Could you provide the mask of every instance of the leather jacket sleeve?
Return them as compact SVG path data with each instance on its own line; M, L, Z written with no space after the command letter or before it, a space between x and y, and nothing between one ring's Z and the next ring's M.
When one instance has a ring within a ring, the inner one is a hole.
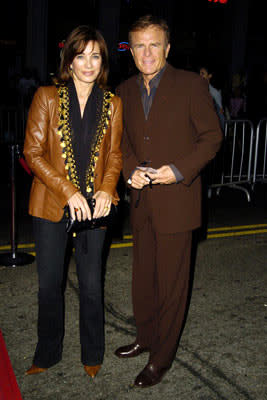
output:
M64 167L64 163L61 156L62 150L60 146L59 140L56 134L56 128L52 126L52 109L57 101L55 98L57 94L56 90L52 91L50 87L40 87L37 91L35 95L29 111L24 147L24 153L26 161L36 178L45 185L61 208L64 208L68 200L74 193L78 191L76 187L69 181L66 178ZM51 95L53 92L54 96Z
M116 190L117 183L119 178L122 167L121 139L122 137L122 102L120 98L114 95L111 107L111 113L110 126L109 133L110 137L107 141L109 144L109 149L103 149L104 153L105 160L104 171L102 181L100 185L96 190L100 190L105 192L109 194L113 198L113 202L117 203L118 198Z

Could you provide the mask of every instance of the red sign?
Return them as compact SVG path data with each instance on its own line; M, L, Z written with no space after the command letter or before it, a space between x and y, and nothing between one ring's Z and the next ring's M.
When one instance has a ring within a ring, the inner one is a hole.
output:
M130 49L129 43L127 42L120 42L118 45L118 46L117 50L120 51L126 51Z
M226 4L228 1L229 0L208 0L209 2L216 3Z

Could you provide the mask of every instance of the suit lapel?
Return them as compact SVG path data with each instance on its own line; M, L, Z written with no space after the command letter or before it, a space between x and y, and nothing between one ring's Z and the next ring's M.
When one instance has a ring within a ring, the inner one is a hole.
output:
M137 82L137 78L136 78L133 83L134 83L132 89L131 98L135 99L134 104L134 110L133 115L139 120L145 119L141 97L141 94L139 86Z
M155 117L157 117L159 113L162 113L162 109L168 106L168 103L173 83L172 74L172 68L168 63L166 69L167 70L165 70L161 79L158 87L155 94L148 118L148 121L152 122L153 121Z

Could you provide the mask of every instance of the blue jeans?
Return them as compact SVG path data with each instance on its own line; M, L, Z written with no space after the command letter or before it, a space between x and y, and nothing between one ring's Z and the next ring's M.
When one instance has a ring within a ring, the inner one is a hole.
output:
M68 239L68 235L65 230L66 223L64 219L57 223L39 218L33 217L33 229L36 247L36 255L39 283L38 298L39 302L38 319L38 341L34 357L33 363L39 367L48 368L60 361L62 356L64 329L64 279L66 271L65 259ZM79 285L80 309L80 328L81 360L84 365L96 365L102 363L104 355L104 317L102 287L102 253L106 229L94 229L78 233L74 241L76 266Z

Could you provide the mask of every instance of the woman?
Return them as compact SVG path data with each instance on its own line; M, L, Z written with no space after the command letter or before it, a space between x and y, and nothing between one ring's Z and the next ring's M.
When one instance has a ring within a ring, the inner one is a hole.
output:
M37 90L30 108L25 139L24 154L27 162L34 174L29 203L29 212L33 217L33 229L36 246L36 255L39 283L38 341L32 367L25 373L29 375L42 372L61 360L64 329L64 295L63 290L64 260L68 236L66 232L66 223L69 212L73 219L83 220L105 216L109 214L112 203L116 205L119 201L116 188L122 164L120 146L122 130L122 109L121 100L104 89L107 80L108 66L107 48L104 39L99 32L87 26L80 26L71 32L65 43L61 58L59 75L55 86L42 87ZM81 360L88 375L94 377L102 365L104 353L104 334L101 268L101 256L106 229L102 228L90 229L78 233L74 239L76 264L80 293L80 328ZM92 196L95 200L95 208L92 216L87 202Z

